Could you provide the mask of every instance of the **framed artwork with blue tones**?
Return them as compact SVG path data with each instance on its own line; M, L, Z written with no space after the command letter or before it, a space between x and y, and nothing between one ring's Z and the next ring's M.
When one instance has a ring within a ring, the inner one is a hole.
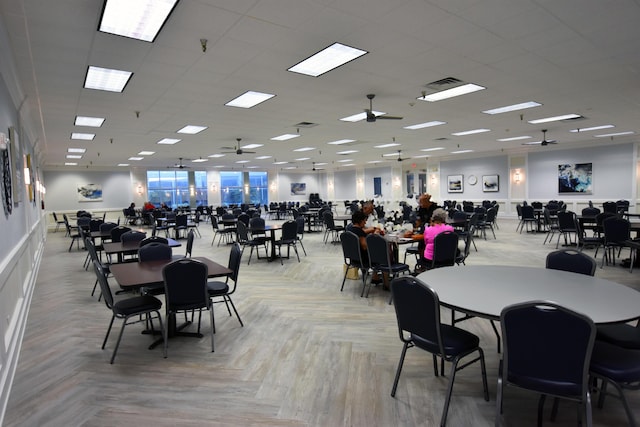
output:
M574 164L562 164L558 166L558 189L559 193L564 194L578 193L581 194L592 194L592 163L578 163Z

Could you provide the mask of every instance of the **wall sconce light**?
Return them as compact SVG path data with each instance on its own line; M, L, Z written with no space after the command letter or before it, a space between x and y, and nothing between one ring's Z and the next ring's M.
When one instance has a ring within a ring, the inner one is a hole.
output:
M357 181L357 185L360 186L364 183L363 182L361 178L358 178Z
M140 197L143 193L143 187L139 184L137 187L137 192Z
M245 194L249 194L249 185L247 184L244 185Z
M331 188L333 188L333 181L329 181L328 183L328 187Z
M26 186L31 184L30 172L29 168L24 168L24 178Z
M190 196L195 196L195 189L193 185L192 184L189 188L190 192Z
M436 183L436 176L437 175L433 174L431 176L431 181L432 185L435 185Z
M271 190L274 191L277 189L277 185L276 181L273 181L271 184Z
M519 169L518 171L517 169L514 175L514 180L516 183L520 183L521 178L520 173Z
M218 191L217 190L217 187L215 183L213 183L211 187L211 191L214 192Z
M399 177L395 177L393 180L393 184L395 188L399 188L400 186L400 179Z

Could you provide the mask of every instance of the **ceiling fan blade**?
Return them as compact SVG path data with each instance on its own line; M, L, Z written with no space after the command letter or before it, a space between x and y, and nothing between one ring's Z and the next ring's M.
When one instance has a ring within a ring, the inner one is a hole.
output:
M404 118L400 116L399 116L381 115L380 115L375 118L379 119L394 120L400 120Z
M245 154L254 154L257 152L252 151L248 151L242 150L242 153Z

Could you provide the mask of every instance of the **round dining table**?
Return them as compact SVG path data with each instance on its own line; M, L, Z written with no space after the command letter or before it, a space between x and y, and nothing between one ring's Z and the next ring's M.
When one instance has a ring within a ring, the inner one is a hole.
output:
M616 323L626 322L640 318L640 292L630 287L601 278L563 271L543 268L490 265L481 266L458 266L434 269L422 273L416 277L435 290L442 306L474 316L495 320L499 320L502 309L510 305L535 300L551 301L588 316L597 324Z

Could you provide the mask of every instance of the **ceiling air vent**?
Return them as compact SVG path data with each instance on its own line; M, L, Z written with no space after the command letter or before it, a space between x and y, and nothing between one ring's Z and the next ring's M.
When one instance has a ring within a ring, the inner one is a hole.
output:
M310 128L314 127L318 125L317 123L307 122L303 121L294 125L295 127L300 128Z
M448 77L443 79L432 82L425 85L425 87L436 90L442 90L451 86L457 86L463 83L462 81L456 78L452 77Z

